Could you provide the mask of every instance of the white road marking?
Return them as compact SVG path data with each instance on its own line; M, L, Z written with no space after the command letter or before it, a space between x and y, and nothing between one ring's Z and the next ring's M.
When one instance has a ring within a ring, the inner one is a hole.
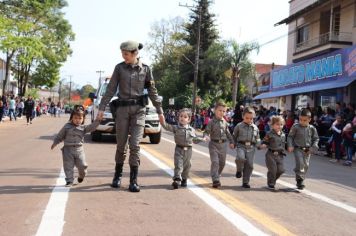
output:
M328 197L318 193L315 193L305 189L304 190L300 190L296 189L296 191L300 191L299 192L324 202L342 209L352 213L356 214L356 208L347 204L334 200ZM281 180L277 180L278 183L286 187L291 188L295 188L295 185L293 185L287 182ZM264 174L253 170L253 174L264 178L267 179L267 176ZM193 151L207 157L211 157L208 154L193 148ZM233 167L236 167L236 164L232 162L226 160L226 164ZM174 144L176 143L166 138L162 137L161 139Z
M51 196L44 213L40 224L36 234L36 236L47 236L49 235L54 236L58 236L62 235L63 227L65 223L64 218L67 200L68 198L68 193L70 189L69 187L65 187L64 173L62 169L58 178L57 177L56 185L52 192Z
M229 208L210 194L201 188L197 186L188 179L188 189L190 190L197 196L201 199L208 205L221 215L227 220L231 223L240 231L248 235L268 235L254 226L248 221L244 218ZM163 170L168 174L173 177L174 174L172 169L157 158L141 148L140 152L159 168Z

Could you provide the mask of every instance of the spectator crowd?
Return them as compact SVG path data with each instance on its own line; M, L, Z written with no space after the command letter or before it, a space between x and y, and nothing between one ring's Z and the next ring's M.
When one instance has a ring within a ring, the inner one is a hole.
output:
M44 114L49 114L52 116L59 116L63 108L60 102L56 103L52 102L47 102L37 99L38 100L33 99L30 95L26 98L19 96L15 96L10 93L0 97L0 123L2 123L6 120L13 121L17 121L18 118L22 119L23 116L26 116L27 120L27 124L31 124L33 119L36 117L39 117Z

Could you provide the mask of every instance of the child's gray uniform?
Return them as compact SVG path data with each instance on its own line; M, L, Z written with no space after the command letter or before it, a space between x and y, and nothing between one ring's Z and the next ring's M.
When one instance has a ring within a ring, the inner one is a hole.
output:
M269 145L268 146L268 150L265 155L266 159L265 158L266 165L268 169L267 176L267 184L273 186L276 184L276 180L284 173L283 159L285 155L286 137L282 130L280 135L278 134L273 130L271 130L271 131L267 133L263 140L263 144Z
M174 158L174 173L173 180L177 180L186 179L189 177L189 173L191 166L192 147L193 141L196 142L203 140L196 136L194 127L189 126L185 127L179 124L175 125L165 123L161 126L168 131L173 132L176 145L175 149Z
M235 142L237 146L237 150L236 148L237 153L236 160L235 159L237 170L238 172L242 172L243 176L243 183L248 184L253 170L253 166L255 150L255 145L259 146L261 142L258 127L254 124L246 124L245 122L241 122L234 127L233 137Z
M209 151L211 162L211 166L210 173L213 181L219 181L219 177L223 170L225 165L226 160L227 144L228 140L230 144L234 143L232 136L228 129L228 123L223 119L219 120L214 117L208 124L205 129L204 134L209 134L210 138L209 147Z
M74 178L74 166L78 167L79 178L84 178L87 172L87 164L85 159L85 155L83 147L84 141L84 136L86 133L94 131L99 124L99 121L95 120L92 124L88 125L82 125L76 126L70 122L66 123L56 136L53 141L53 145L56 145L63 141L64 141L64 145L62 149L63 162L63 166L66 178L65 177L66 182L73 182Z
M319 139L317 131L315 127L311 125L306 126L302 126L298 123L293 125L288 135L287 139L288 147L294 147L295 164L296 164L294 171L295 171L297 181L303 181L307 172L309 166L310 154L310 149L312 148L318 150L318 145Z

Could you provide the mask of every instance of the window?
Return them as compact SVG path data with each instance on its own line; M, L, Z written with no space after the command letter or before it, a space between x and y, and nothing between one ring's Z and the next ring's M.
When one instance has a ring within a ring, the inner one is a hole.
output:
M304 25L306 26L303 26L298 29L297 40L297 44L299 44L305 42L309 39L309 25Z
M354 0L354 27L356 27L356 0Z
M333 27L332 29L335 35L338 35L340 31L340 26L341 12L341 8L340 6L333 8Z

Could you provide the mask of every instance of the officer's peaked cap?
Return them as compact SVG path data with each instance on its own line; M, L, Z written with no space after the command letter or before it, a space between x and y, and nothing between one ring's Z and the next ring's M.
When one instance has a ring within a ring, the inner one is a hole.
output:
M128 51L134 51L139 50L143 48L143 44L139 43L135 41L130 40L122 43L121 42L120 48L121 50Z

